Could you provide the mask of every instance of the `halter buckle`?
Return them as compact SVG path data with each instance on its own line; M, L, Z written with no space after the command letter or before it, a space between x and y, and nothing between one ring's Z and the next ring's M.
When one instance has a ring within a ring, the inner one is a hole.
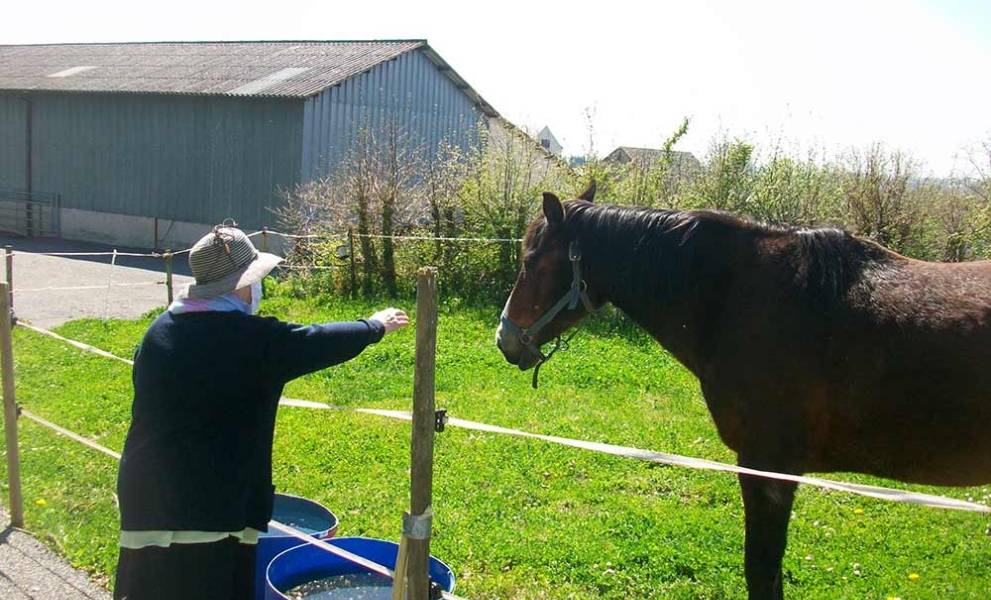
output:
M576 241L572 241L569 245L569 260L574 263L580 261L582 257L582 254L580 246Z

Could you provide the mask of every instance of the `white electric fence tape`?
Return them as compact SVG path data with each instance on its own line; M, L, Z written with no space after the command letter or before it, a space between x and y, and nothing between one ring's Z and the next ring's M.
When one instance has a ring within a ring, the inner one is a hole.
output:
M46 329L32 325L22 319L18 319L16 325L64 342L79 349L127 364L133 366L133 361L116 355L106 351L84 343L64 337L56 333Z
M541 440L547 442L607 454L675 466L756 476L764 478L787 481L894 502L970 512L991 513L990 506L957 499L903 490L760 470L703 459L630 447L538 434L450 417L447 425L478 431ZM405 421L412 421L411 414L403 411L332 406L325 403L287 398L282 398L279 403L285 406L325 410L345 410ZM133 361L122 358L84 343L69 339L44 329L19 321L18 325L66 342L80 349L133 365Z
M268 523L270 527L287 534L324 551L354 563L368 570L391 579L395 577L394 571L382 565L313 537L297 529L277 521L273 520ZM44 419L22 408L19 413L33 421L73 440L113 458L119 461L122 455L91 440ZM444 592L443 597L450 600L462 600L452 594Z
M396 574L392 569L363 557L308 535L294 528L274 520L269 522L270 527L292 536L310 545L356 564L368 570L393 580ZM446 600L462 600L459 596L446 592L442 592L442 597Z
M114 451L82 436L48 421L19 406L19 413L23 416L41 425L51 429L62 435L118 460L121 460L121 454Z
M612 455L676 466L749 475L778 480L795 482L831 490L842 491L868 497L902 503L972 512L991 513L991 507L984 505L946 497L868 485L759 470L702 459L604 443L586 441L532 433L450 417L446 425L478 431L540 440L561 445ZM411 413L393 410L338 407L309 401L283 398L280 404L287 406L315 409L348 410L411 422Z

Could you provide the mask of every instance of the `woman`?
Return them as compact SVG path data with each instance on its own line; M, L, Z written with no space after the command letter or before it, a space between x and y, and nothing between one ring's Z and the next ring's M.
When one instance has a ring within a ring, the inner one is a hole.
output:
M296 377L349 360L386 334L409 324L405 312L390 307L363 320L306 326L255 316L261 296L261 281L282 259L256 250L246 234L233 227L219 226L194 245L188 259L196 283L151 324L134 358L132 422L124 447L118 479L121 524L120 553L114 597L120 599L199 598L217 600L253 598L255 543L272 516L271 456L276 410L284 385Z

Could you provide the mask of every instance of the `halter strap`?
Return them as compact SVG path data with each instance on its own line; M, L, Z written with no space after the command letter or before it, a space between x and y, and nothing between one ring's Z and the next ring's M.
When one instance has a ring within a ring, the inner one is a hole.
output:
M572 241L569 245L569 258L572 268L573 279L569 290L547 311L526 329L520 327L508 317L506 307L502 312L500 321L503 328L516 334L521 344L539 358L534 373L532 384L533 388L537 388L537 378L540 366L549 360L554 353L567 347L567 341L562 342L560 335L554 349L546 355L542 353L539 347L533 342L536 335L545 327L561 312L565 309L574 310L580 302L589 313L594 312L594 306L587 294L587 285L581 274L581 261L582 255L580 246L577 241Z

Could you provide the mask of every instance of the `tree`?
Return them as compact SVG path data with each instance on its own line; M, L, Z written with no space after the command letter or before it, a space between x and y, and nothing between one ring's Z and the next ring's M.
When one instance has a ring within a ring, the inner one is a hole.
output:
M703 167L690 185L686 187L678 204L686 208L708 208L731 211L745 212L753 189L754 167L752 161L754 154L754 145L739 139L730 139L723 137L713 141Z
M477 145L469 151L467 175L459 194L459 201L465 212L465 219L478 235L506 240L499 243L499 270L497 277L504 285L514 279L518 263L519 244L508 240L522 237L527 226L537 213L538 201L541 191L562 189L569 171L556 158L547 154L530 136L510 125L490 129L480 127Z
M921 220L921 212L910 191L910 182L917 181L915 163L900 151L888 151L876 143L865 152L852 151L846 156L845 170L842 176L844 211L856 233L869 237L881 244L903 252L910 247Z

